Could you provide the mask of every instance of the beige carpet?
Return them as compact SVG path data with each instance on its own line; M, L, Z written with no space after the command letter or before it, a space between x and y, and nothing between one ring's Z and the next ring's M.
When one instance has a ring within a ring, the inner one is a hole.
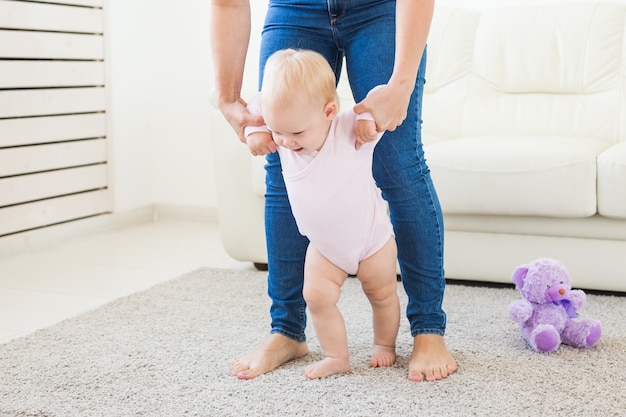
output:
M181 277L0 347L0 416L35 416L39 417L86 416L334 416L626 416L626 297L590 295L581 316L599 318L603 323L603 336L596 347L585 351L564 346L555 354L535 354L523 342L514 323L505 316L508 303L519 296L515 290L448 285L445 302L449 320L447 341L460 366L459 372L437 383L412 383L405 378L411 345L406 319L400 331L397 366L385 369L370 369L367 365L371 339L370 308L355 279L348 279L340 304L347 322L353 367L352 373L314 381L305 380L303 370L309 362L320 358L321 352L311 325L309 330L311 355L254 380L241 382L229 375L229 361L261 341L268 332L268 304L265 281L267 273L204 269ZM404 305L406 299L399 284L399 294Z

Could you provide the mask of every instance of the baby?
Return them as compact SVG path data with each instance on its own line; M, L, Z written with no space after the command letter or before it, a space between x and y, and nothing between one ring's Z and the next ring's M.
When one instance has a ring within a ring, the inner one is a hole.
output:
M374 347L369 366L378 367L393 365L396 358L395 345L400 319L400 308L396 288L396 244L386 205L372 177L372 163L374 147L383 134L378 134L372 116L366 113L359 115L350 110L340 114L335 75L324 57L314 51L289 49L276 52L267 60L261 92L247 105L251 113L263 115L265 127L249 126L244 132L252 155L261 155L278 150L290 204L300 232L310 240L305 259L303 293L325 358L306 367L305 376L311 380L349 371L350 363L345 322L337 306L342 286L349 275L356 275L372 307L373 313Z

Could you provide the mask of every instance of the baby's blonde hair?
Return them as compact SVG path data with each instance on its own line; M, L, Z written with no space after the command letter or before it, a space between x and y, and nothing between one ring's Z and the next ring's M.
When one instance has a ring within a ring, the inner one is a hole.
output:
M339 100L336 88L336 80L335 75L325 58L319 53L309 50L284 49L276 52L269 57L264 68L264 75L262 87L262 100L267 102L282 103L287 103L295 97L303 97L308 100L319 100L327 103L334 100L339 106Z

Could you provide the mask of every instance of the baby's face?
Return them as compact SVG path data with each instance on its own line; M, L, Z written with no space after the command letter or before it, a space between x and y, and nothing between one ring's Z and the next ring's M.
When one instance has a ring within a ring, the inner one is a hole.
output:
M278 146L284 147L298 153L307 154L320 150L326 139L331 123L337 112L337 103L312 102L295 98L287 104L283 103L277 104L267 103L263 104L263 114L266 125L272 133L274 140Z

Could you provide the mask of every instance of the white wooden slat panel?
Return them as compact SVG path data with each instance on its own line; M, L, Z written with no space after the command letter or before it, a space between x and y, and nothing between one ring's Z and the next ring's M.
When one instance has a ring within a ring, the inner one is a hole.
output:
M106 100L105 89L101 87L93 87L89 88L72 88L6 91L0 91L0 118L32 116L77 113L104 111L106 107Z
M90 140L21 147L0 149L0 177L24 174L76 166L106 162L107 150L106 139L94 139Z
M51 87L86 86L104 85L104 63L100 61L14 61L11 60L4 61L0 61L0 88L28 88Z
M108 201L109 191L105 189L30 203L0 208L0 236L31 229L95 215L109 212Z
M6 30L0 30L0 57L7 58L50 59L102 60L104 56L103 36L99 35L55 33Z
M97 189L106 188L107 184L107 168L105 164L66 169L35 174L4 178L0 180L0 207L22 203Z
M81 6L98 7L103 7L103 0L36 0L37 2L46 3L56 3L61 4Z
M0 236L105 213L110 210L110 192L108 188L108 172L106 128L106 116L107 98L105 93L104 0L0 0Z
M72 140L104 137L106 133L106 115L102 113L90 113L86 114L80 114L56 116L9 119L0 119L0 148L4 147L53 142L65 140Z
M0 0L0 28L53 31L91 33L103 33L103 9L69 6L64 6L56 4L47 4L35 2L26 2L7 0Z

